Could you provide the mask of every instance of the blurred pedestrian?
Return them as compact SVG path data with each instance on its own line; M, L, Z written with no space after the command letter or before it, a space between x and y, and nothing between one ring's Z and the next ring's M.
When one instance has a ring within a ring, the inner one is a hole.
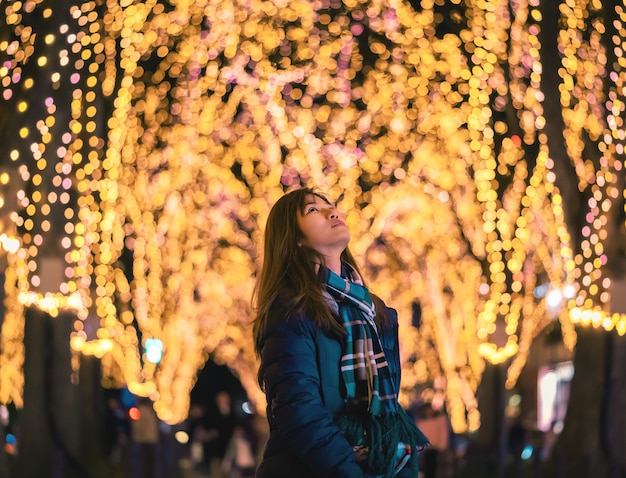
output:
M508 439L509 452L512 454L514 475L515 478L521 478L522 474L522 453L526 445L526 431L523 425L521 417L519 415L509 428Z
M239 425L234 428L233 433L222 462L222 470L225 475L231 478L242 478L253 477L255 472L256 464L255 456L253 450L250 436L244 426Z
M104 436L105 450L109 459L114 466L119 466L121 462L124 448L127 447L129 440L129 427L128 416L126 412L122 407L119 399L112 395L107 398L105 416L105 425Z
M426 403L419 407L417 414L416 422L421 431L425 434L431 444L424 449L420 456L421 462L421 471L424 478L436 478L437 475L439 462L443 453L448 449L450 437L450 429L447 417L442 410L435 410L431 403Z
M134 452L133 467L134 471L133 478L156 478L159 440L159 421L153 408L151 399L140 397L137 404L136 409L132 411L133 414L131 422L131 435L132 447Z
M189 438L189 454L190 466L195 469L201 467L204 460L204 449L205 431L203 423L206 412L205 408L199 404L192 403L189 410L189 415L187 421L187 430Z
M236 418L232 409L231 397L229 393L225 391L219 391L215 397L214 406L207 408L207 413L203 423L205 431L204 440L204 462L207 464L211 478L228 478L223 472L221 464L232 436L236 423Z

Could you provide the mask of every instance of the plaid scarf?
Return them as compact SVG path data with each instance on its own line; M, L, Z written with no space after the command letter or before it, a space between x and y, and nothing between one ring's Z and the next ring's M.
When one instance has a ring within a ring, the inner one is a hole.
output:
M346 388L348 412L337 421L355 450L365 450L367 471L381 477L391 478L407 464L417 477L417 459L410 460L411 455L426 444L427 440L404 411L398 406L395 384L390 372L375 320L376 310L369 292L364 286L357 272L345 263L344 268L349 279L345 279L326 268L319 269L325 284L325 294L330 306L342 321L346 332L343 353L340 365Z

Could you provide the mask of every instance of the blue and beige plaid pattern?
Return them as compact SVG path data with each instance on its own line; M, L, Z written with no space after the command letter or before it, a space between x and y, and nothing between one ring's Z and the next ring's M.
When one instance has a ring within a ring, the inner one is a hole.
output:
M391 376L384 350L380 342L376 324L374 320L376 310L369 292L363 285L356 271L350 271L351 280L347 280L326 269L326 288L338 305L338 310L346 332L344 354L341 360L341 368L347 391L348 400L356 404L368 403L369 414L378 415L384 412L395 412L397 408L396 388ZM353 307L346 307L342 305L350 305Z

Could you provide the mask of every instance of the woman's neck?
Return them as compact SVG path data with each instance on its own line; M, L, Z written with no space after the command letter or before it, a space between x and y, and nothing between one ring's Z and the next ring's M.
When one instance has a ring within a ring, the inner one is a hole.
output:
M325 264L324 264L326 268L332 271L336 274L340 276L341 276L341 260L340 258L336 258L331 260L330 258L326 257Z
M324 267L330 270L336 274L340 276L341 276L342 271L342 267L341 258L336 261L332 261L330 260L326 257L324 261ZM315 269L316 273L319 272L320 264L318 263L316 264L315 265Z

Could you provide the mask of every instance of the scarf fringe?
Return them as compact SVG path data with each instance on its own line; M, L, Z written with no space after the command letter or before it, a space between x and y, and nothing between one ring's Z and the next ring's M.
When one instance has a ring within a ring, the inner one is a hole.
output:
M425 435L418 429L408 415L403 411L375 416L367 414L363 416L348 414L341 416L337 422L352 446L369 446L369 451L367 462L367 468L370 473L386 478L393 478L396 473L395 467L397 450L400 443L410 445L412 456L406 466L411 470L413 476L417 476L418 470L417 452L427 446L429 442Z

